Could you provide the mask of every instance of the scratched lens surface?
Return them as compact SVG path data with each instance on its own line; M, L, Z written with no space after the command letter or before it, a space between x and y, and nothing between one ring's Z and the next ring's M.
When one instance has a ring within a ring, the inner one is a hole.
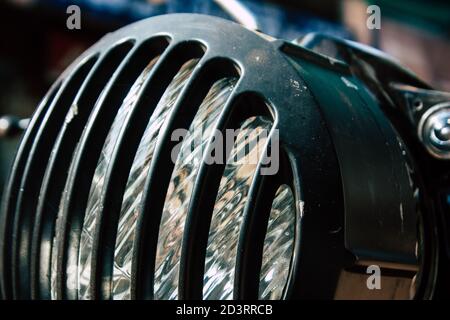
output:
M185 64L171 82L157 106L146 128L137 150L128 179L122 204L117 233L114 256L112 293L113 299L120 300L131 299L131 273L132 253L133 243L135 238L136 224L137 218L139 214L139 207L143 192L146 177L152 161L157 140L160 129L190 76L199 59L193 59Z
M252 117L245 121L242 126L227 162L221 181L212 217L209 234L205 262L205 271L203 281L203 299L229 300L233 298L233 285L239 235L243 218L243 213L249 191L258 163L267 141L272 122L262 117Z
M296 216L294 196L290 187L286 185L282 185L277 191L273 202L268 222L267 232L265 237L264 244L261 270L260 275L259 298L265 300L278 300L282 298L287 281L294 249Z
M166 197L160 225L155 266L154 293L155 299L176 299L178 295L178 287L179 265L183 232L191 195L196 176L202 160L202 152L205 148L221 112L227 100L233 89L236 79L231 78L220 80L214 84L200 107L191 125L187 134L184 138L181 147L174 169Z

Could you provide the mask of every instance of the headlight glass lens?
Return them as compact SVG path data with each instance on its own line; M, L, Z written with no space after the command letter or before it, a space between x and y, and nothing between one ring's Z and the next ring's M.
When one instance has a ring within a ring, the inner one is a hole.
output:
M112 294L113 299L131 299L131 269L133 245L136 229L136 223L139 212L140 203L143 195L145 181L151 164L158 135L162 126L198 62L198 59L192 59L184 64L169 85L159 102L149 121L139 145L136 153L128 179L123 200L116 238L114 258Z
M294 195L291 189L288 185L281 185L277 191L272 206L269 218L266 236L265 236L259 287L259 298L266 300L275 300L282 299L284 291L288 278L294 250L295 238L296 215Z
M195 180L202 161L203 152L210 137L220 114L236 82L236 78L226 78L216 82L212 87L200 107L192 123L186 136L184 137L167 193L159 230L155 267L154 292L155 299L176 299L178 295L179 261L180 263L182 241L186 217Z
M261 155L267 140L269 131L273 123L263 117L251 117L243 123L239 134L229 157L221 180L218 194L213 212L209 233L205 262L203 293L204 299L229 300L233 298L233 285L239 235L243 218L243 213L251 184L257 168L257 160ZM256 161L248 161L252 159Z

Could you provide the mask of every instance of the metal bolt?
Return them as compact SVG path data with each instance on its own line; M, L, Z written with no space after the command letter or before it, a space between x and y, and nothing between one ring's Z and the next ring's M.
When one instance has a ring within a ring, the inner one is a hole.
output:
M430 142L437 148L442 151L450 152L450 111L444 110L437 112L430 117L428 121L428 130L427 134L429 135Z
M446 124L440 128L436 128L434 129L436 137L440 140L444 142L450 141L450 124L446 123L448 124Z
M423 116L420 122L419 129L419 134L424 145L433 156L443 159L450 159L450 103L443 103L435 106L428 110Z

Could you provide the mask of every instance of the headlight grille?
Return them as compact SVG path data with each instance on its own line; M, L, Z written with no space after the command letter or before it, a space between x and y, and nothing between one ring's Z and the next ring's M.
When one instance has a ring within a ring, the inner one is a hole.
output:
M256 299L281 299L295 297L333 297L341 270L348 266L344 235L344 195L338 157L323 112L327 107L320 105L299 73L310 76L315 89L322 79L302 69L309 64L323 71L323 78L352 78L349 66L285 42L267 38L234 24L215 18L192 15L175 15L170 17L159 17L134 24L107 36L85 53L59 78L35 113L18 151L2 206L0 272L3 295L8 298L65 299ZM362 97L355 98L354 89L339 83L340 94L335 95L344 119L352 119L353 111L370 99L365 91L358 92ZM377 248L378 254L392 251L415 262L411 227L415 212L405 212L407 240L404 245ZM369 119L366 125L374 131L383 126L382 134L392 140L395 134L380 115L360 112L355 116ZM224 138L229 129L241 130L229 148L213 149L219 132ZM392 144L387 152L392 156L378 159L389 164L402 156L403 150ZM207 163L207 155L222 153L223 162ZM178 128L188 133L181 142L171 136ZM408 173L401 171L394 179L406 179ZM238 163L242 155L255 162ZM385 151L384 140L373 143ZM325 290L314 289L316 279ZM264 175L263 170L276 169L272 174ZM392 195L397 207L399 195Z

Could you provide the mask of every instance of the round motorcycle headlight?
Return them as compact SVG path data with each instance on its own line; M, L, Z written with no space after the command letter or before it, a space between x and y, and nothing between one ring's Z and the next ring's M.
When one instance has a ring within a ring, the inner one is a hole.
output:
M394 101L383 81L414 86L427 86L385 57L346 42L340 46L353 48L333 57L318 49L317 36L307 37L300 44L274 39L224 20L201 15L181 14L150 18L114 32L89 49L61 75L35 113L20 145L2 203L0 270L2 292L5 298L29 299L172 299L427 298L432 296L436 262L434 212L423 198L428 191L422 177L422 161L426 153L399 119L400 108L390 108Z

